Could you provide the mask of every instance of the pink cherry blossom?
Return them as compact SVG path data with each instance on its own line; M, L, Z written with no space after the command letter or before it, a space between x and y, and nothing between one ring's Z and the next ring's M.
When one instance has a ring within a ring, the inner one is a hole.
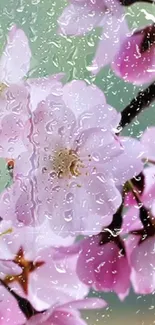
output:
M96 298L88 298L81 300L77 301L73 301L69 303L62 305L59 306L55 308L52 308L40 315L39 314L31 317L26 323L26 325L41 325L39 324L46 325L52 325L50 324L57 325L73 325L71 324L80 325L86 325L85 321L81 319L80 314L78 310L85 309L83 310L90 309L102 308L106 306L106 304L104 300Z
M54 240L56 247L58 244L58 238L53 234L53 239L51 231L46 230L44 234L46 239L43 238L43 231L47 228L42 225L43 229L31 228L30 227L24 228L13 228L11 233L5 234L0 238L3 245L3 252L0 261L0 272L2 266L1 279L14 290L18 295L28 299L37 311L41 311L49 308L52 306L66 303L75 300L83 299L88 294L88 287L80 281L76 273L76 267L78 255L76 252L71 255L66 252L62 253L60 249L50 245ZM59 239L59 246L65 244L65 240ZM66 243L70 244L71 240L67 239Z
M122 248L119 246L120 242L115 239L115 241L110 241L104 244L103 242L101 245L101 236L93 236L93 237L86 239L81 242L81 251L78 259L77 268L77 272L80 278L84 283L98 291L114 291L118 295L120 299L124 299L128 295L130 287L130 267L128 263L127 257L125 256L125 252L123 252L123 241L122 244Z
M120 77L129 82L131 82L137 85L150 82L154 79L155 75L155 50L154 31L155 27L153 25L140 30L135 32L131 35L127 36L127 37L122 44L114 60L112 66L116 74Z
M95 27L103 27L103 31L101 35L99 43L92 67L91 68L92 72L96 74L99 70L107 64L111 63L115 55L119 49L126 36L128 32L128 27L125 18L124 10L119 1L115 0L96 0L98 1L84 0L80 1L76 0L69 0L69 4L64 10L61 16L58 20L59 26L60 31L64 34L71 35L83 35L91 31Z
M145 294L152 293L155 289L155 273L154 252L155 228L154 224L155 220L155 204L154 200L155 196L155 168L154 164L155 160L155 156L154 152L155 146L154 136L155 132L155 128L150 126L143 134L141 138L141 142L143 146L144 150L144 160L149 164L143 171L144 183L141 189L137 187L137 191L141 205L138 204L134 195L134 193L131 193L127 196L125 204L129 207L125 214L123 219L122 232L126 234L131 232L128 237L126 241L126 249L130 266L131 266L131 281L134 289L136 293ZM149 211L150 215L142 217L143 211L141 208L142 204ZM148 218L148 227L146 223L147 220L146 217ZM145 222L143 221L143 217L146 221ZM142 224L142 220L144 223Z
M132 197L129 197L128 202L129 206L131 206L127 211L124 216L123 225L122 227L123 229L122 233L130 233L126 241L126 248L129 261L131 268L131 281L134 289L136 293L146 294L151 293L155 290L155 271L154 254L155 228L154 224L155 220L155 204L154 200L155 194L155 166L145 168L143 172L144 174L144 183L145 185L141 195L139 197L142 203L140 206ZM149 210L151 215L143 216L143 212L141 209L142 205ZM142 219L148 220L148 226L145 226L146 222L142 223L140 216Z
M60 81L64 74L59 74L48 77L33 79L27 79L25 82L24 78L28 72L30 67L31 52L28 40L23 30L19 29L14 24L9 32L6 45L0 61L0 139L1 137L0 146L0 158L14 159L18 157L20 153L25 151L25 148L21 140L21 135L25 126L25 123L31 114L31 111L35 110L38 103L45 98L50 93L55 99L61 91L62 85Z
M53 324L56 325L71 325L69 324L85 325L86 323L80 316L79 310L93 309L97 309L106 307L106 303L103 299L93 298L87 298L80 300L75 300L68 303L57 306L57 307L53 306L49 309L42 313L38 313L27 320L22 312L19 308L17 302L13 296L2 286L0 288L0 319L1 325L7 325L5 324L14 325L23 325L21 324L30 325L40 325L38 324L49 325Z
M136 206L129 209L125 216L125 220L123 224L123 232L127 234L129 231L134 233L129 235L125 242L126 246L126 250L130 267L131 267L131 282L135 292L141 294L147 294L152 293L155 289L155 271L154 254L154 250L155 232L154 225L144 231L143 226L139 218L139 210Z
M27 151L16 160L14 172L14 183L11 188L5 190L1 196L0 212L1 218L16 220L27 224L35 224L49 218L52 229L63 236L82 234L97 234L104 227L111 223L113 215L121 204L121 196L116 187L116 183L122 183L134 176L135 172L139 173L143 166L141 162L141 144L137 141L127 139L128 147L127 151L115 133L120 119L120 114L107 104L103 93L95 85L87 86L85 82L79 81L74 81L63 87L63 95L54 99L53 95L49 97L38 105L27 125L23 133L23 140ZM129 148L135 149L135 157L128 159L128 152ZM119 156L121 160L119 165Z

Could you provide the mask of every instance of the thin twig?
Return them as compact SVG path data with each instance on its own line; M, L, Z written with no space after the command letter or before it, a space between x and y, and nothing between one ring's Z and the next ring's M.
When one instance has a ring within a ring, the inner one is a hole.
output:
M120 0L120 3L125 6L128 6L133 5L133 4L138 2L143 3L147 3L154 4L155 2L155 0Z
M15 298L17 302L20 309L23 313L27 319L31 318L32 316L38 313L33 307L28 300L20 296L16 293L8 286L7 285L1 278L0 280L0 284Z

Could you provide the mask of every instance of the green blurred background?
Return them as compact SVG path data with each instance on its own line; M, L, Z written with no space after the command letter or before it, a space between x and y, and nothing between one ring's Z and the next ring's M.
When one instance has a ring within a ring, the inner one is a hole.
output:
M69 81L73 79L83 79L90 83L93 82L103 90L106 95L108 103L120 111L127 105L140 89L128 83L125 83L114 75L108 66L98 74L96 78L91 76L89 72L89 66L93 57L100 33L100 29L95 30L85 37L62 37L57 35L57 19L65 6L67 2L63 0L0 0L0 50L2 54L8 30L13 23L23 28L29 38L33 56L32 61L31 70L29 76L35 77L44 76L63 71L66 75L65 81ZM103 294L102 297L109 302L109 307L99 312L94 312L84 313L84 316L87 320L89 324L99 324L114 325L121 324L150 325L155 324L155 302L154 295L146 296L136 296L132 292L122 304L114 294ZM132 29L152 23L155 18L155 6L142 3L138 3L126 9L126 16ZM152 106L146 110L127 128L123 132L130 135L139 137L144 129L149 125L155 125L155 105ZM9 183L9 176L5 168L5 164L1 159L0 164L0 191Z

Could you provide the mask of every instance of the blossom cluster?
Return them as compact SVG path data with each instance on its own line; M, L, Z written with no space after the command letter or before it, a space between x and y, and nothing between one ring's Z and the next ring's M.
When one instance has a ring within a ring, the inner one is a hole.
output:
M0 157L4 159L10 176L10 181L0 195L0 324L21 325L51 325L84 325L85 321L81 319L79 310L107 307L107 303L102 299L88 297L90 289L103 292L114 291L122 301L128 295L132 285L136 293L148 294L155 290L155 261L154 257L155 223L155 127L148 128L139 139L121 136L121 115L116 109L107 103L104 93L94 84L88 84L82 80L74 80L64 85L62 73L40 78L27 78L32 55L28 39L23 30L13 25L9 32L5 48L0 60ZM128 81L137 83L152 81L154 74L149 69L153 71L154 49L154 42L146 44L147 33L151 34L154 26L148 27L131 35L126 22L123 7L118 1L71 0L59 19L59 32L69 35L83 35L96 26L105 26L92 66L92 72L97 73L101 67L110 63L115 72ZM135 57L137 46L141 48L142 54ZM111 41L114 45L111 51Z
M108 64L110 64L116 75L123 79L136 85L139 85L153 81L155 76L155 26L154 19L152 19L153 23L137 30L137 29L130 30L127 21L124 7L122 3L126 6L137 1L132 0L79 0L69 0L69 5L66 7L58 21L59 23L59 32L68 35L83 35L89 32L96 27L102 27L102 33L91 69L94 74L98 73L101 68ZM151 2L149 0L145 2Z

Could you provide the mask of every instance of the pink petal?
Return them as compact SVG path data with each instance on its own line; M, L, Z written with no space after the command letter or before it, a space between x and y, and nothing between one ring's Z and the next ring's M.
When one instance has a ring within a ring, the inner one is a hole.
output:
M24 125L23 121L19 117L12 114L8 115L4 118L3 119L1 123L0 138L0 157L9 159L13 158L13 159L17 158L20 154L26 150L26 149L22 141L22 133Z
M154 215L155 201L154 203L155 191L155 169L154 165L152 166L146 167L143 172L145 179L144 177L145 182L145 186L141 197L142 202L145 204L145 207L151 210L153 215Z
M60 306L60 307L53 310L54 309L49 310L46 312L40 315L36 315L31 317L25 324L26 325L37 325L41 324L46 325L52 325L50 324L57 325L73 325L71 324L78 325L86 325L85 321L81 319L79 313L75 310L73 310L71 311Z
M82 310L93 309L98 309L103 308L107 306L107 304L103 299L97 298L90 298L86 297L85 299L73 301L62 306L69 309L70 309L70 308Z
M66 108L61 98L59 96L57 101L53 103L53 97L51 94L46 100L40 103L37 108L34 112L32 118L30 122L29 130L33 129L33 133L31 136L31 142L35 144L35 146L39 151L44 150L46 155L52 155L52 151L55 145L58 145L59 142L66 142L66 146L68 146L67 143L70 140L72 131L75 126L75 117L72 111L68 108ZM29 137L26 131L25 137L29 144ZM43 149L46 148L46 152L45 149Z
M144 132L141 138L141 142L144 147L146 150L145 158L147 158L151 160L155 160L155 127L151 126L153 127L148 127Z
M90 196L92 210L95 212L96 210L99 216L100 214L102 226L104 227L110 224L111 217L117 210L121 204L122 198L119 191L117 189L112 179L108 178L107 176L102 173L99 173L93 176L94 175L92 175L85 185L88 191L91 192L91 198Z
M53 324L58 325L86 325L86 322L81 318L80 317L79 313L75 310L70 311L70 310L66 308L66 309L62 307L58 307L53 313L51 318L50 316L50 322L51 320Z
M0 286L0 324L3 325L18 325L25 324L25 322L26 320L24 315L19 308L17 303L15 299L4 287Z
M103 93L99 88L94 85L88 85L83 81L78 81L74 80L63 87L63 99L67 107L74 111L75 116L79 118L79 126L83 128L94 127L102 127L109 130L117 127L120 121L120 114L113 108L108 105L106 101L105 97Z
M6 260L0 259L0 276L2 279L9 274L14 275L20 275L22 271L22 268L17 265L12 261L10 260Z
M78 116L84 112L87 111L89 112L92 107L99 105L106 104L106 99L103 92L96 86L94 85L87 85L87 83L83 81L79 80L74 80L64 85L63 90L63 99L67 107L68 107L73 110L74 114L76 114L76 116Z
M77 267L77 272L80 278L83 282L97 290L111 291L112 290L117 293L120 298L125 297L128 293L130 285L130 268L127 261L126 257L122 256L119 256L119 249L116 244L112 242L104 245L100 245L100 240L99 236L94 236L94 237L84 240L81 246L82 250L79 257ZM125 270L125 272L122 271Z
M122 234L129 233L129 232L138 230L143 229L143 226L139 218L139 210L137 205L134 207L132 207L127 210L128 211L124 213L123 220L122 230Z
M10 31L8 35L8 38L6 46L4 51L0 60L0 78L1 82L8 84L18 83L27 73L30 67L31 52L29 46L28 40L23 30L19 29L14 25Z
M68 257L66 253L61 260L55 260L52 255L52 250L50 247L49 249L43 250L37 253L36 259L45 261L44 265L36 270L32 275L30 279L29 292L29 299L37 310L43 310L55 305L56 304L64 304L69 302L73 300L83 299L88 293L88 287L80 281L76 272L77 255ZM39 290L37 289L39 285Z
M102 18L102 16L105 11L105 3L98 0L94 2L89 1L85 1L75 2L67 6L58 20L59 27L59 31L67 35L82 35L90 31L99 24Z
M151 46L150 50L146 51L143 52L145 53L140 53L140 46L141 46L144 35L141 33L136 33L126 38L122 44L119 51L116 56L114 62L112 66L116 74L120 77L121 77L127 81L134 83L136 85L141 85L141 84L150 82L153 80L155 73L154 74L155 68L155 62L154 58L155 52L154 46Z
M37 107L37 106L41 101L46 99L47 96L51 95L53 96L53 100L56 101L62 94L62 85L61 80L64 76L63 72L59 74L46 77L34 79L27 79L26 82L29 88L31 101L31 111L34 111Z
M104 27L98 46L93 63L92 68L92 73L97 74L101 68L102 68L106 65L112 62L121 45L125 38L127 33L128 33L128 27L125 19L125 15L111 14L110 12L105 18L104 23Z
M14 161L13 178L14 180L19 179L21 179L21 177L26 177L30 176L30 174L33 168L32 155L34 154L30 151L25 151L17 157L18 158Z
M2 118L7 115L9 114L13 114L23 119L24 118L28 118L29 110L29 93L24 84L16 85L14 84L7 87L3 90L1 95L0 98L0 117Z
M143 147L139 141L133 138L126 137L122 137L121 136L120 141L123 147L122 154L115 157L114 156L112 161L105 164L105 171L110 172L112 173L115 180L117 184L123 184L128 180L134 177L140 173L143 169L143 165L142 160L144 152L144 148Z
M143 294L148 294L152 293L155 289L155 280L154 267L151 261L151 259L154 264L154 258L152 254L152 249L151 247L154 241L154 237L148 239L140 244L138 244L140 239L140 236L129 236L127 240L126 241L126 249L129 261L132 269L131 278L132 285L136 293Z
M140 273L135 271L133 267L131 277L131 282L134 290L136 294L143 294L145 295L153 293L155 289L155 276L148 275L146 276L141 275Z
M134 249L131 255L131 264L134 269L141 275L148 276L148 277L152 275L154 273L155 265L155 260L154 256L155 256L154 237L150 237L145 240Z
M2 192L0 196L0 215L2 219L7 220L11 220L16 226L20 223L27 225L31 224L33 223L35 218L34 213L33 191L34 191L32 183L26 180L27 181L21 180L16 180L16 182L10 187L9 187Z
M99 233L104 226L107 226L111 223L113 214L121 204L121 196L112 180L106 178L102 175L96 175L93 177L85 177L85 180L81 178L76 182L73 180L67 188L64 184L59 184L50 189L50 186L48 192L40 192L41 197L47 197L44 201L44 211L46 211L45 217L49 218L52 229L55 232L59 235L64 237L70 235L75 236L79 234L84 234L86 235ZM89 210L89 219L87 216Z
M25 150L22 139L23 133L24 127L25 129L25 124L29 117L29 94L26 88L22 85L10 85L5 91L0 98L0 146L0 156L6 158L16 158L19 154Z
M79 154L84 165L88 166L88 163L98 171L102 169L106 169L106 163L112 162L111 163L112 165L113 161L113 158L115 162L115 157L120 157L123 152L123 147L122 149L121 143L117 137L112 133L100 128L90 128L86 130L85 130L79 134L79 135L74 141L73 147L78 153ZM110 175L111 171L109 168L109 173ZM89 162L88 157L90 157L90 161Z

